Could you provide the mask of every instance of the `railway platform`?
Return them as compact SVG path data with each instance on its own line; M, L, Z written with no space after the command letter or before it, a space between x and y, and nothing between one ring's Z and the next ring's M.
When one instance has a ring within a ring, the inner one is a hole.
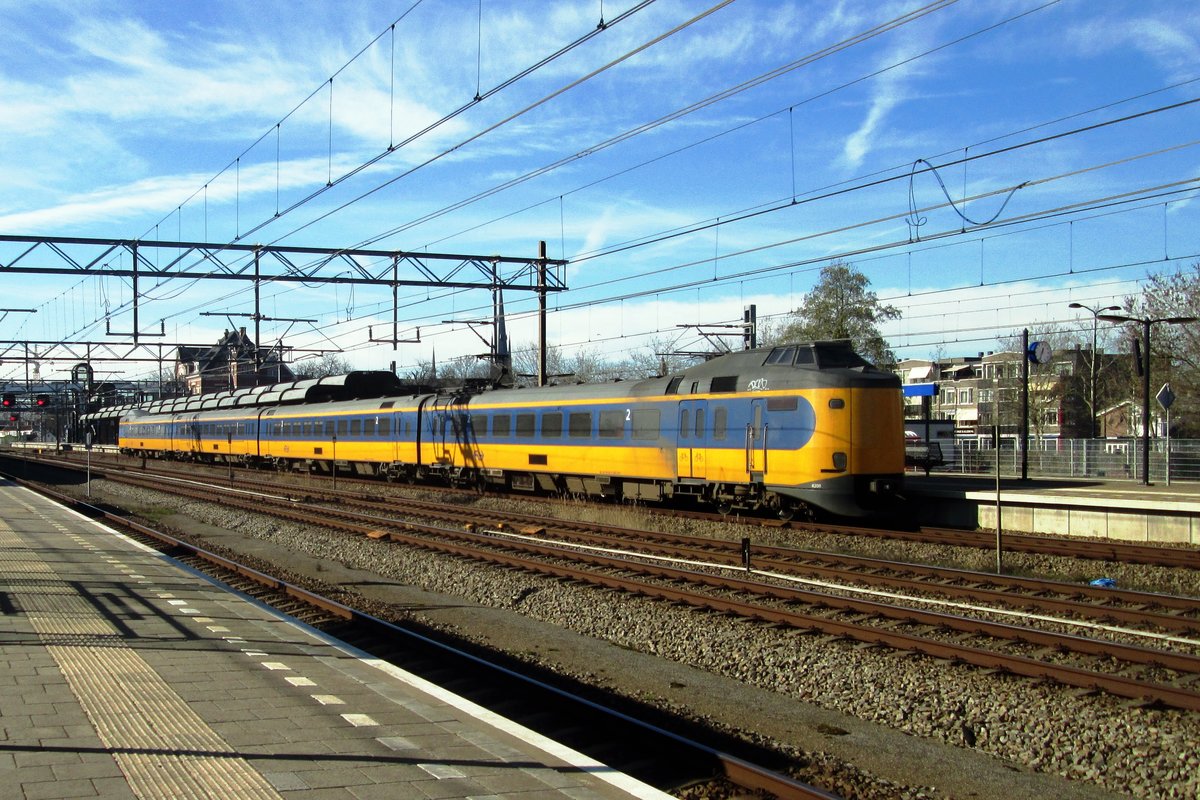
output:
M1049 478L1001 478L997 489L996 478L934 472L930 476L907 474L905 488L922 524L994 528L998 498L1003 528L1023 532L1094 537L1125 541L1200 545L1200 482L1179 482L1145 485L1131 481L1094 479L1080 480Z
M0 684L0 773L5 776L0 796L44 800L60 798L393 798L668 798L666 794L395 668L383 664L196 573L185 566L11 482L0 480Z

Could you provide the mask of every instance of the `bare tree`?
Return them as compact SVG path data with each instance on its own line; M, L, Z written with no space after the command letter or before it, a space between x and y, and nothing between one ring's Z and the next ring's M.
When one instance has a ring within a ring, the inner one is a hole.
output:
M1172 324L1158 323L1151 326L1151 394L1156 393L1163 384L1169 382L1177 399L1171 409L1172 427L1179 436L1200 437L1200 323ZM1178 267L1174 273L1149 275L1141 295L1125 297L1125 308L1130 309L1129 315L1141 319L1158 319L1195 316L1200 305L1200 260L1185 267ZM1128 399L1142 400L1142 379L1131 373L1125 394ZM1134 322L1124 325L1126 343L1144 338L1144 324ZM1157 413L1157 404L1151 400L1151 413Z
M486 359L482 359L474 355L468 355L450 359L437 365L437 379L443 386L451 386L467 382L488 379L490 372L490 366Z
M655 337L644 347L630 352L626 362L628 378L639 378L663 377L695 364L699 358L692 356L676 355L677 343L674 339Z
M353 371L353 367L347 359L338 353L326 353L315 359L308 359L293 363L291 368L297 380L324 377L332 375L341 375Z

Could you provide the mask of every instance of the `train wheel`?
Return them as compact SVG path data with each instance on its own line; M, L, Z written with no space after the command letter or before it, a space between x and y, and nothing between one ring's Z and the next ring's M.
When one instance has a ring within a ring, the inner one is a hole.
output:
M724 515L729 515L733 510L732 503L728 502L719 502L717 505L717 510L719 514Z

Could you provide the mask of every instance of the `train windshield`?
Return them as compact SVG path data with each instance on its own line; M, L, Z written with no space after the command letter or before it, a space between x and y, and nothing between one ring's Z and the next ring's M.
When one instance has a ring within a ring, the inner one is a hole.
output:
M871 364L854 351L850 343L845 341L816 343L813 347L818 366L823 369L854 368L862 367L873 368Z
M765 364L785 366L790 365L799 367L812 366L823 369L860 368L872 368L871 364L855 352L848 340L834 342L820 342L810 345L788 345L774 348L765 360Z

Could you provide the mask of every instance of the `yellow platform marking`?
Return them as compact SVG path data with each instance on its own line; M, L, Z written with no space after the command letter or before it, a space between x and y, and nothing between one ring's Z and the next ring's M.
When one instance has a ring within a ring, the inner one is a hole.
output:
M0 570L14 580L9 594L35 632L46 642L61 642L67 637L104 638L104 646L47 644L47 651L55 661L99 737L127 779L131 791L140 798L248 798L280 800L281 795L197 715L187 705L139 654L121 644L118 631L65 581L46 580L55 577L55 571L5 525L0 525ZM21 578L37 578L38 585L22 585Z

